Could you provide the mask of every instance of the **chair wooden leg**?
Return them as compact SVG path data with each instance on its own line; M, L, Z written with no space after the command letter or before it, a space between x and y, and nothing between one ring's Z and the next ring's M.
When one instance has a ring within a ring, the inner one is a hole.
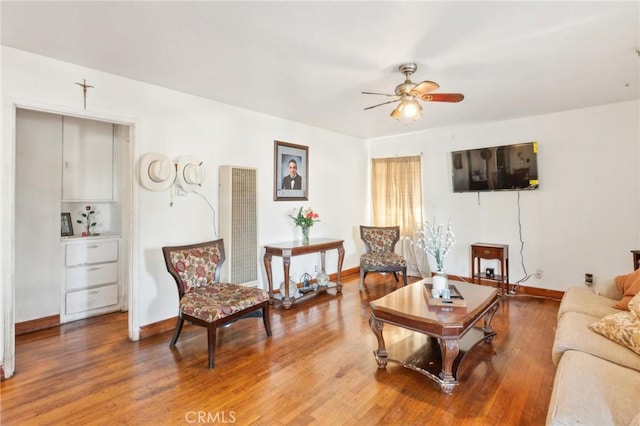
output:
M272 335L269 312L269 304L270 303L266 302L263 307L262 310L263 323L267 334L267 336L271 337Z
M177 342L178 338L180 334L184 323L184 319L180 316L179 315L176 325L172 339L170 343L170 347L174 347Z
M217 321L212 323L207 326L208 346L208 368L213 370L215 363L216 336Z
M406 286L407 284L407 270L405 267L402 272L403 281L403 285Z
M367 270L366 272L361 266L360 271L360 277L359 286L359 290L363 290L364 288L364 280L367 274Z
M397 272L394 271L393 274L394 278L396 282L400 282L399 281L398 277Z

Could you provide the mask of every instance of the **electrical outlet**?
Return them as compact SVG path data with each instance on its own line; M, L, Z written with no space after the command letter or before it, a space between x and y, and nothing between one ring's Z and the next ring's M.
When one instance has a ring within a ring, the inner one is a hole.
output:
M319 266L317 265L315 265L315 272L319 272Z
M543 275L543 270L541 269L536 269L536 273L533 275L538 279L542 279Z

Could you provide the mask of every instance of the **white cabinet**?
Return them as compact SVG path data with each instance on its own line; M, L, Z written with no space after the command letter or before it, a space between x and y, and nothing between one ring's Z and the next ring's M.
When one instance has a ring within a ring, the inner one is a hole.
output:
M99 121L64 116L63 121L63 153L62 176L62 201L110 201L114 199L113 170L114 156L113 143L114 131L113 124Z
M65 273L63 289L62 323L77 319L119 310L121 308L119 279L120 269L119 253L120 249L120 239L112 238L98 239L85 238L77 241L70 240L65 243L64 260Z

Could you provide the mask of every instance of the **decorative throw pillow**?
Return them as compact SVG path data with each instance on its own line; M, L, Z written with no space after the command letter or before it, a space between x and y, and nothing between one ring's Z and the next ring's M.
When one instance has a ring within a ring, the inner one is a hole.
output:
M628 310L628 304L632 297L636 295L640 290L640 268L631 273L626 275L617 276L615 280L616 285L623 295L621 299L618 303L614 304L613 307L619 309Z
M621 312L608 315L591 325L590 329L603 336L634 351L636 353L640 355L640 319L632 312Z
M640 293L637 293L631 300L628 305L629 311L635 314L638 319L640 319Z

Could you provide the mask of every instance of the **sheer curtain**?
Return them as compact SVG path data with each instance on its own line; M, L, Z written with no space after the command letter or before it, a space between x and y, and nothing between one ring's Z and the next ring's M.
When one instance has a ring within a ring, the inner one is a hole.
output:
M422 195L421 156L412 156L410 157L401 157L372 159L372 194L373 218L375 226L400 226L401 238L396 248L397 252L406 258L408 266L407 275L424 277L430 276L430 272L426 253L414 246L413 242L416 231L422 222Z

